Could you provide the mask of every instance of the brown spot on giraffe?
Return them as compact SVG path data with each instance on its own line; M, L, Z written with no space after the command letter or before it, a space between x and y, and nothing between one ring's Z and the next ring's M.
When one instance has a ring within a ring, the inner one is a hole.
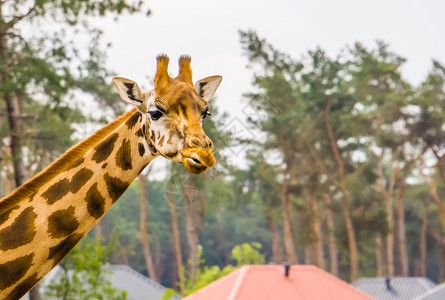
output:
M148 132L149 126L150 125L144 124L143 123L142 129L145 137L146 137Z
M27 244L32 241L36 233L35 220L37 216L34 212L33 207L28 207L22 212L18 216L11 225L5 228L0 231L0 250L4 251L14 249Z
M148 141L148 146L152 155L157 153L157 149L155 147L152 143L151 140L149 143Z
M141 143L139 143L138 146L138 152L141 157L143 157L145 153L146 149L145 151L145 146Z
M114 148L114 145L118 138L119 134L117 133L116 133L111 134L111 135L94 147L95 151L94 155L92 157L92 161L93 159L96 163L100 163L107 159L111 154Z
M104 163L102 166L102 169L105 169L108 165L108 163Z
M127 125L128 129L132 129L138 122L142 120L142 114L138 111L130 117L125 123Z
M7 221L11 213L15 210L21 207L18 205L14 205L16 206L13 206L1 214L0 215L0 225L1 225L6 221Z
M53 266L56 266L67 253L82 239L83 235L79 233L75 233L70 235L66 238L61 241L58 245L54 246L49 249L49 254L47 259L53 261Z
M62 198L69 192L70 188L70 183L68 179L62 179L49 187L43 194L42 192L42 197L46 199L48 204L54 204L54 203Z
M92 171L86 168L81 168L72 178L70 184L70 191L73 193L77 193L88 181L91 177L92 177L93 173Z
M116 154L116 159L115 157L116 165L119 167L123 170L128 170L132 169L131 148L130 141L126 139L124 139L119 149Z
M129 182L125 182L116 177L111 177L107 172L104 176L104 178L110 198L111 198L113 203L115 203L125 190L126 190L130 183Z
M101 217L104 213L105 211L105 199L100 193L97 187L99 185L96 183L94 183L87 192L85 200L87 203L87 208L89 213L93 218L97 219Z
M53 238L60 238L65 237L71 234L79 227L79 223L75 217L75 209L72 205L66 209L59 210L55 212L48 217L48 234Z
M145 131L144 133L143 127L141 128L140 129L136 131L136 136L141 137L145 137Z
M14 288L11 292L6 298L11 300L20 299L23 294L27 294L25 293L30 290L41 278L42 277L39 277L37 273L36 273L26 279Z
M26 255L0 265L0 291L5 289L9 287L15 283L19 280L24 276L31 266L34 255L33 253Z

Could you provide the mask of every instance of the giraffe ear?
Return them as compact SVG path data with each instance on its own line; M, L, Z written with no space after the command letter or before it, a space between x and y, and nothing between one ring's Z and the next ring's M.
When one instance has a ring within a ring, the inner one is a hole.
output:
M198 94L206 101L210 101L216 91L222 80L222 76L216 75L214 76L207 77L205 78L200 80L195 83L195 88Z
M123 101L134 106L138 108L144 103L144 95L141 90L137 83L129 79L124 78L120 77L114 77L112 80L119 94Z

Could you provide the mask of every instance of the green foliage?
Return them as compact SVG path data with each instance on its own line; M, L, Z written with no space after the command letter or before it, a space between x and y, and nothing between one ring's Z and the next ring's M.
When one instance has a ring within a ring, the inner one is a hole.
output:
M232 250L231 258L236 261L236 266L240 266L248 264L264 264L265 260L264 255L259 252L262 247L261 243L253 242L251 243L244 243L240 245L236 245Z
M171 300L176 299L177 295L176 291L174 289L168 288L167 288L164 293L161 299L162 300Z
M113 247L108 247L102 246L97 242L87 237L82 240L69 254L60 264L64 271L64 273L54 279L45 289L45 298L50 299L54 297L58 299L94 299L101 300L110 299L121 300L126 299L126 292L113 288L110 277L110 271L104 267L108 256L113 251Z

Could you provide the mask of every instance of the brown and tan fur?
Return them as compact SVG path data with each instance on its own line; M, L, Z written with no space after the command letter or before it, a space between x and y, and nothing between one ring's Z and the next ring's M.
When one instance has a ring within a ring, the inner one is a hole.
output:
M221 81L221 76L212 76L199 81L193 87L189 56L182 56L179 61L180 67L179 75L175 78L170 78L167 69L169 60L167 56L159 56L154 90L143 93L135 82L122 78L112 79L123 100L137 107L95 133L95 134L68 150L65 154L10 195L0 200L0 299L19 299L55 266L91 229L119 198L129 185L153 158L160 155L174 161L183 163L188 171L198 174L213 166L215 162L212 152L213 146L211 141L202 130L201 124L208 108L208 102Z

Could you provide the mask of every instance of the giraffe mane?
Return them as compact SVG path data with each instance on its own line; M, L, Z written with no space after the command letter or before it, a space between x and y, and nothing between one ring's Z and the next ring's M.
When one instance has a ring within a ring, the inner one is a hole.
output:
M0 215L15 205L22 200L30 196L46 183L57 175L77 159L82 156L95 145L102 140L123 123L132 115L136 112L135 108L120 117L97 131L91 136L75 145L69 149L60 157L43 170L37 174L31 179L4 198L0 199Z

